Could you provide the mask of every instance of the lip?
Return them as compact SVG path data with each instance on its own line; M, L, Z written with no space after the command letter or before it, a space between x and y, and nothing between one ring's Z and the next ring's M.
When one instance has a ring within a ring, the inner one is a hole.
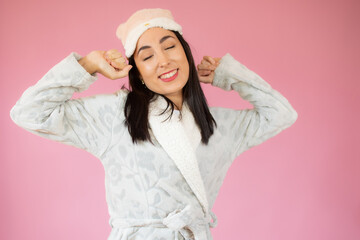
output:
M177 69L173 69L169 71L161 74L160 76L159 74L159 77L165 74L167 74Z
M159 76L159 79L165 82L168 82L173 80L177 77L179 72L177 71L180 69L175 69L173 70L172 70L168 72L164 73ZM169 78L165 79L161 79L160 76L164 74L170 73L171 72L175 70L177 70L176 74Z

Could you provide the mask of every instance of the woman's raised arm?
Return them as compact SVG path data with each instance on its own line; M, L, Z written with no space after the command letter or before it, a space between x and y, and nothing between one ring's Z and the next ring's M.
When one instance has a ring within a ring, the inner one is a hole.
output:
M246 150L263 142L279 133L283 130L291 126L296 120L298 115L287 99L272 87L258 75L236 60L229 53L222 57L214 73L214 78L211 85L219 87L227 91L233 90L237 91L242 98L250 102L255 107L251 109L237 110L213 107L212 110L216 119L221 119L220 123L225 137L223 138L229 141L223 145L227 146L232 153L234 158Z
M80 92L86 90L93 82L97 80L97 71L108 77L115 79L126 76L131 67L125 64L121 65L116 65L119 60L115 61L112 55L104 57L107 52L101 51L94 51L83 58L78 54L73 52L53 67L34 85L28 88L22 95L10 112L11 119L19 126L39 136L84 149L98 157L105 151L110 139L112 131L112 124L126 95L126 90L121 90L112 94L102 94L76 99L71 99L74 92ZM103 56L102 60L96 59L95 54L98 58Z

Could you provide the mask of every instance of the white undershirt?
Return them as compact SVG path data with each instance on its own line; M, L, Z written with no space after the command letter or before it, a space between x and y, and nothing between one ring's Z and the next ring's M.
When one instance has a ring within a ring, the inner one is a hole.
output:
M180 113L180 111L175 109L174 110L173 114L178 117L179 117Z

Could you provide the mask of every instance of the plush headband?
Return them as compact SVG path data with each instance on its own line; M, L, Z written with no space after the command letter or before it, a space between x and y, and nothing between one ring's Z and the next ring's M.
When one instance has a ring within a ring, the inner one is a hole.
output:
M125 49L125 55L129 58L135 52L137 42L141 35L148 29L154 27L161 27L165 29L177 31L182 35L182 26L176 23L170 11L165 9L156 8L154 9L143 9L138 11L131 15L127 21L123 23L118 26L116 32L116 36L121 40L123 45Z

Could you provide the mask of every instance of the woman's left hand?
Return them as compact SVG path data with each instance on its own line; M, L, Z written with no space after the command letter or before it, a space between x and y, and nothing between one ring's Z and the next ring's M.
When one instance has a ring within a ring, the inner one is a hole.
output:
M212 83L214 78L214 72L216 68L220 63L218 62L222 59L220 58L213 58L209 56L204 56L203 59L200 64L197 65L198 75L200 82L207 83Z

